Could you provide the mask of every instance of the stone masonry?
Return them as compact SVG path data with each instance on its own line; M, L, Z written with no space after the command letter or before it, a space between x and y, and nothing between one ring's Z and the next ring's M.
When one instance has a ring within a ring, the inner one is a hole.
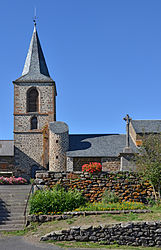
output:
M36 175L35 183L41 187L41 188L46 186L51 188L57 184L61 184L65 189L72 189L72 190L76 189L81 192L85 196L88 201L92 202L96 202L100 201L105 190L113 191L120 199L120 201L133 201L147 203L147 198L154 198L153 189L149 182L145 181L141 178L139 176L136 172L101 172L97 174L90 176L90 174L85 172L86 173L80 172L70 172L66 173L60 172L43 172L39 171Z
M53 122L49 123L49 160L50 158L49 165L49 170L57 172L66 170L66 151L68 150L69 146L69 129L67 125L63 122Z
M15 98L14 115L14 129L15 151L15 166L21 168L23 174L30 176L31 172L32 165L39 167L39 168L43 167L42 157L43 151L43 139L42 130L45 125L50 121L54 120L54 109L55 107L53 98L54 94L54 84L49 83L47 87L47 83L44 84L40 83L34 84L39 92L39 112L29 113L27 111L27 90L32 86L32 83L22 84L18 83L17 85L15 81L15 90L14 94ZM38 128L35 130L31 130L30 126L30 120L34 114L37 118L38 124ZM53 114L53 117L50 115Z
M101 225L91 226L91 225L79 227L73 227L59 231L51 232L41 237L41 241L51 240L60 241L86 241L99 242L103 242L103 244L107 244L111 245L113 244L126 245L151 247L154 246L161 247L161 221L154 222L150 222L146 221L144 222L138 222L120 223L111 225L109 224L105 225Z

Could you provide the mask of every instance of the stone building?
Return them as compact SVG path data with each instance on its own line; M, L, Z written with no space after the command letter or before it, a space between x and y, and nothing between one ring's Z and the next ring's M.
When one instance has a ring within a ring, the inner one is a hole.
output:
M133 120L126 116L127 126L127 134L70 134L68 125L63 122L56 121L56 98L57 94L55 81L50 77L41 46L35 24L33 33L23 71L21 77L13 81L14 87L14 141L0 141L0 172L11 171L16 175L20 175L28 178L34 177L36 170L40 169L58 172L61 171L80 171L83 164L93 161L101 162L104 171L112 171L133 169L134 166L130 163L129 159L130 155L137 151L137 148L141 143L143 133L147 134L152 133L161 133L161 120Z
M56 110L55 106L56 100L56 88L55 83L49 74L36 29L36 25L34 25L34 29L30 45L24 67L21 77L14 81L13 80L14 88L14 150L15 164L16 168L20 168L22 171L22 173L33 176L36 169L43 168L43 135L42 131L46 124L52 121L56 121Z

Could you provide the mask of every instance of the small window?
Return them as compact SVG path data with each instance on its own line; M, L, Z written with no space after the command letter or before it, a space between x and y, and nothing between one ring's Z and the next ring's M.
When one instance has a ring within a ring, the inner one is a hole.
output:
M36 129L37 129L37 117L35 116L31 118L31 130Z
M58 159L58 156L56 156L56 159Z
M0 144L0 148L2 148L2 144Z
M58 140L56 140L56 143L58 143Z

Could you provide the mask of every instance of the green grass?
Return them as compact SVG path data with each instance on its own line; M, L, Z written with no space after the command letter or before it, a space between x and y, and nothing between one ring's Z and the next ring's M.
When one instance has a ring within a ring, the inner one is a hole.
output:
M101 218L105 219L109 219L114 220L117 222L122 222L135 221L139 220L139 214L131 213L127 214L123 214L115 215L107 214L101 215Z
M102 243L85 242L59 242L53 241L49 240L51 241L46 241L43 243L52 243L60 247L69 248L89 248L106 249L115 249L136 250L158 250L158 248L154 247L141 247L125 246L121 245L121 246L117 244L111 245L106 245Z

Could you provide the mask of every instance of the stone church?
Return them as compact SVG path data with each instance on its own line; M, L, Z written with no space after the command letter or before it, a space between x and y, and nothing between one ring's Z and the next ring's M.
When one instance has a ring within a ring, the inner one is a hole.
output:
M161 120L133 120L127 115L125 119L127 124L126 126L127 134L69 134L69 130L68 125L63 122L56 121L56 99L57 93L55 81L50 77L45 58L40 43L35 23L33 33L25 63L21 77L13 81L14 87L14 140L6 141L0 139L0 171L1 175L5 175L12 173L17 176L22 176L27 178L34 177L37 170L47 170L56 172L65 171L81 171L81 166L85 163L93 161L102 163L103 171L129 170L134 168L129 160L129 156L137 151L137 147L141 145L141 140L143 133L161 133Z

